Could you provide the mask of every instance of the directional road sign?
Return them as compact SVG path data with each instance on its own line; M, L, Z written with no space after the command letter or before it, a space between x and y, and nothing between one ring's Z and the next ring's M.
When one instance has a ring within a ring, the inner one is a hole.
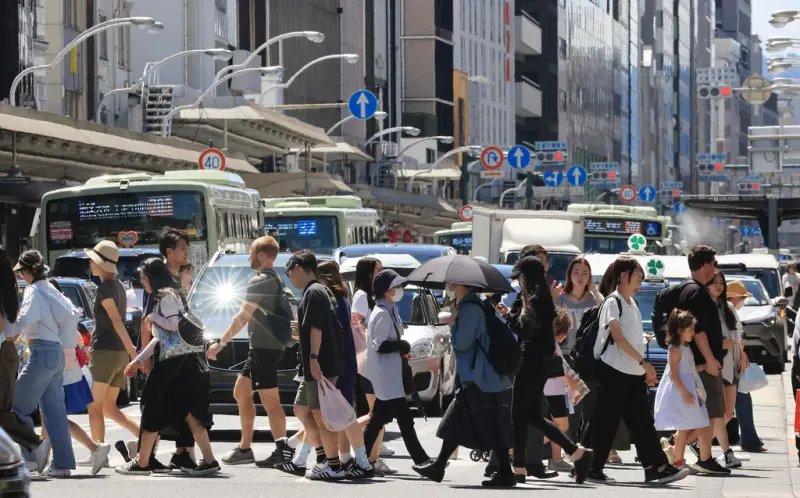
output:
M564 179L564 173L561 171L549 171L543 173L543 179L546 185L550 187L557 187L561 185Z
M491 170L499 169L503 164L505 159L503 151L499 147L491 146L483 149L480 157L481 163L484 168Z
M744 237L748 237L752 235L752 228L746 225L741 227L740 232L743 238Z
M375 95L371 92L367 90L358 90L351 95L348 101L348 109L352 115L359 119L369 119L376 113L378 106L378 101Z
M575 165L568 170L566 175L568 181L571 186L576 187L584 186L587 180L587 173L586 169L579 165Z
M674 210L676 214L686 212L687 208L686 204L680 203L675 203L673 207Z
M208 148L201 153L198 161L199 169L204 170L224 171L226 166L224 154L222 150L215 148Z
M755 237L760 237L762 236L762 232L760 226L755 226L752 231L752 235Z
M651 185L644 185L639 191L639 197L645 202L651 202L655 200L656 194L656 189Z
M627 185L622 187L620 191L619 196L622 201L630 203L635 200L636 196L636 191L633 186Z
M515 169L524 169L531 163L531 154L527 147L519 145L516 145L509 150L508 155L508 162L511 167Z

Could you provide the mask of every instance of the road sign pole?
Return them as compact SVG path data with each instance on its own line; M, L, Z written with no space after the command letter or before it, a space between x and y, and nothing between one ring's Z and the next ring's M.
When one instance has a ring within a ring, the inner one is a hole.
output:
M469 182L468 161L462 158L460 185L461 197L462 205L467 205L469 201Z
M525 209L532 210L533 208L533 191L534 175L532 171L526 172L525 203Z

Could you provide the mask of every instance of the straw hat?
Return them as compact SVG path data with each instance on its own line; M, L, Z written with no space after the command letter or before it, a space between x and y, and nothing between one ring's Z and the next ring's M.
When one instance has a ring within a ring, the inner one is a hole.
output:
M103 270L110 273L115 274L117 273L117 263L119 259L119 250L114 242L106 240L99 243L92 249L86 249L85 252L89 258L93 261Z
M747 292L746 288L742 281L737 281L739 280L728 283L727 288L727 298L746 298L753 297L751 293Z

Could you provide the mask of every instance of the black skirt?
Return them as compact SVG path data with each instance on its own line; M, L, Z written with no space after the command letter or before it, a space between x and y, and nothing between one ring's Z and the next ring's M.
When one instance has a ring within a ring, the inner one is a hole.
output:
M496 393L484 393L474 384L469 384L457 391L454 401L451 403L441 421L437 431L437 437L446 441L471 449L489 451L498 448L513 448L513 435L511 411L512 389Z
M160 432L167 428L182 423L190 413L208 429L212 426L212 417L209 410L210 377L207 366L199 354L189 354L161 361L154 365L144 386L141 398L142 409L141 428L148 432Z

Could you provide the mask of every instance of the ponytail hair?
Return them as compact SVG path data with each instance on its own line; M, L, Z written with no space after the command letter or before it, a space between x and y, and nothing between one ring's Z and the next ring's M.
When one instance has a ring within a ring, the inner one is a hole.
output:
M694 325L696 320L692 313L686 310L674 309L671 313L668 320L667 327L666 341L669 346L681 346L681 339L680 335L683 330Z

